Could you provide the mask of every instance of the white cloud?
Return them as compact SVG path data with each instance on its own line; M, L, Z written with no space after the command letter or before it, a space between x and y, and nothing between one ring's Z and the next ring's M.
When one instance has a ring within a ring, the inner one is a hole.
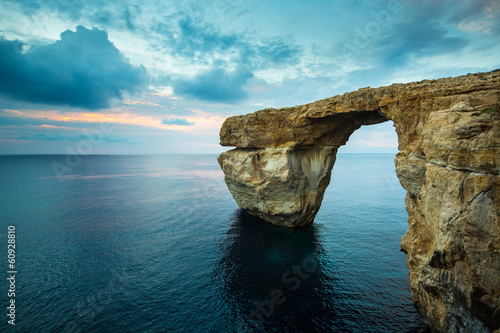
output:
M357 139L355 143L359 146L368 147L397 147L398 145L397 141L395 141L393 137L391 137L390 133L386 132L373 132L368 138L364 139Z

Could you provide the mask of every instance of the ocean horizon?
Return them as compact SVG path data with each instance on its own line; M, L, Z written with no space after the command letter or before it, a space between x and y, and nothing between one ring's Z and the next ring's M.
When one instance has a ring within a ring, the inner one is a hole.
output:
M7 323L7 295L3 292L4 316L0 328L20 332L376 332L428 332L411 303L406 255L400 251L400 241L407 228L407 214L404 207L405 192L395 175L394 154L365 154L339 153L320 209L312 226L296 229L275 226L249 215L237 206L227 188L215 154L33 155L0 155L0 218L3 232L2 247L6 249L8 230L15 228L16 242L16 296L15 327Z

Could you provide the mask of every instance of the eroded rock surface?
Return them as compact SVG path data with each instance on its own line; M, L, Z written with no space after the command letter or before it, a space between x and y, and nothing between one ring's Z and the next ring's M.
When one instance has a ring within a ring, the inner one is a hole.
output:
M241 150L237 149L222 153L218 158L219 163L224 172L226 184L239 206L244 208L248 212L274 224L292 227L311 224L321 204L324 192L330 180L331 170L335 161L336 147L315 147L311 148L279 148L252 150Z
M487 332L500 328L500 230L498 214L499 201L500 131L500 70L459 77L400 84L377 88L365 88L305 105L280 109L266 109L246 115L228 118L220 130L221 145L238 147L221 155L218 160L225 174L227 184L238 205L249 212L275 224L290 226L303 226L311 223L320 206L324 191L328 184L337 148L346 143L350 135L361 126L392 120L398 134L399 152L395 159L397 176L407 192L405 203L408 214L409 228L402 240L401 249L407 254L413 302L423 320L436 332Z

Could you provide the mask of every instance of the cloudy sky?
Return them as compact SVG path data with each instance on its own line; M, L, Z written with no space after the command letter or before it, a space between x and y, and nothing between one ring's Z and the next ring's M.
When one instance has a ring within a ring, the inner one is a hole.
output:
M460 75L500 68L500 4L499 0L457 1L434 0L402 1L357 0L259 1L228 0L214 1L177 1L89 0L76 1L42 0L1 0L0 5L0 154L81 152L86 153L216 153L225 149L218 146L218 130L226 117L266 108L298 105L365 87ZM396 137L391 122L359 129L349 141L343 152L396 152Z

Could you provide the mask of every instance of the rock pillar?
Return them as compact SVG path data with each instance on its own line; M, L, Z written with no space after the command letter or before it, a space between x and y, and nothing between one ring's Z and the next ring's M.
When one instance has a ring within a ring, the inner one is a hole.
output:
M221 154L218 158L219 163L225 175L225 181L232 195L239 207L243 208L249 213L274 224L291 227L304 226L311 224L321 204L324 192L329 183L331 172L335 159L337 148L333 147L308 147L306 148L271 148L250 150L246 149L234 149Z

